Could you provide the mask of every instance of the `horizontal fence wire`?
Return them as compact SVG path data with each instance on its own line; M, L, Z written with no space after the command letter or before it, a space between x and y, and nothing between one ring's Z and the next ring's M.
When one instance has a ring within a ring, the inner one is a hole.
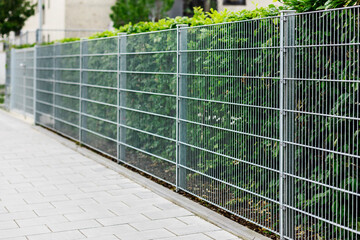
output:
M11 109L35 115L36 124L47 127L134 168L150 175L263 228L285 239L360 240L359 184L360 154L359 136L360 130L360 59L360 7L355 7L298 14L286 10L281 16L195 27L179 26L175 29L130 35L122 34L112 38L90 39L12 51L8 73Z

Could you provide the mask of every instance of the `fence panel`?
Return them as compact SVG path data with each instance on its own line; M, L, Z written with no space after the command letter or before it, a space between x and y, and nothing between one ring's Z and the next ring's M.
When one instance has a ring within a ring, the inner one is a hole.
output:
M81 142L96 149L101 152L112 157L117 158L117 87L118 45L118 37L95 40L85 40L81 42L81 120Z
M176 29L165 31L131 35L127 36L120 36L120 51L120 119L119 123L120 129L120 161L124 162L132 166L174 185L176 181L176 87L177 61L177 34Z
M11 85L10 92L11 90L10 99L10 109L18 112L26 116L32 117L34 114L34 48L28 49L16 49L12 50L12 54L10 62L11 67L10 71L11 71L10 77Z
M179 142L180 188L202 199L275 232L279 232L279 84L280 22L278 17L273 18L207 26L180 28L180 73L179 93L180 97L179 116ZM181 38L186 34L185 45Z
M284 47L289 55L291 70L285 78L288 91L285 108L287 129L285 135L287 164L284 169L288 185L285 202L288 214L288 219L292 219L291 225L286 226L285 236L290 239L360 239L360 190L359 186L360 150L359 140L360 124L360 95L359 91L360 79L360 66L359 62L360 42L360 16L359 7L346 9L325 11L311 13L290 15L288 18L294 30L294 41Z
M79 131L80 113L79 115L80 106L80 42L71 42L73 43L55 44L53 49L54 53L53 59L54 69L54 81L53 85L54 93L54 109L53 114L55 122L54 128L59 132L75 140L79 140Z
M55 48L54 44L49 46L45 46L37 47L36 52L36 112L35 123L41 125L45 126L51 129L55 130L54 107L54 92L55 66L54 62L55 60L54 56L55 54L54 50Z

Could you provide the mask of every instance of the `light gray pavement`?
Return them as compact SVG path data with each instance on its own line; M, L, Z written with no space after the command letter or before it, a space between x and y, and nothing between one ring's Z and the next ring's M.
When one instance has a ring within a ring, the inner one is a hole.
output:
M29 124L15 118L0 109L0 239L26 240L46 240L59 239L63 240L84 239L112 240L119 239L189 239L193 240L212 239L238 239L238 238L149 190L118 173L98 163L62 144L52 137L37 130Z

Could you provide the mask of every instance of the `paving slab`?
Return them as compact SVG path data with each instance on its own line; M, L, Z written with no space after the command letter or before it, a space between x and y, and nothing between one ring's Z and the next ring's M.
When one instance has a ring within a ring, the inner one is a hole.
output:
M43 239L103 239L197 239L242 239L221 228L220 224L213 224L196 215L193 211L184 208L174 203L154 190L145 188L142 184L86 156L82 153L60 142L55 138L28 123L21 120L6 112L0 111L0 239L26 239L30 240ZM259 236L250 234L250 238L243 239L254 239Z

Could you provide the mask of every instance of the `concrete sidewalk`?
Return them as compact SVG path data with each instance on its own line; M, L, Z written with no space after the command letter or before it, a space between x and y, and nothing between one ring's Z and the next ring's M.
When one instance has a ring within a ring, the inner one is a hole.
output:
M237 237L204 220L190 212L143 187L122 175L92 160L64 145L48 135L34 129L31 125L19 120L0 110L0 239L28 240L53 239L69 240L76 239L97 239L101 240L124 239L190 239L194 240L209 239L238 239Z

